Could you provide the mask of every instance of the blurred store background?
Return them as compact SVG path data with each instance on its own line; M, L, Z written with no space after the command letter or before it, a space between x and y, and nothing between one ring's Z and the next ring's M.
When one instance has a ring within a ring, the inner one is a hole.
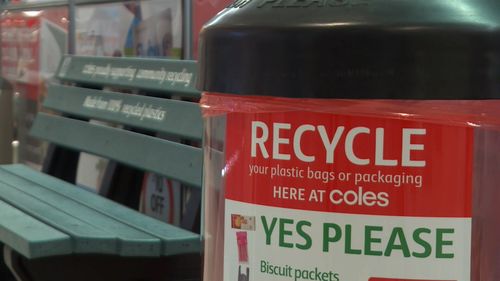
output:
M193 59L197 57L198 34L203 24L232 2L231 0L155 0L129 1L94 0L3 0L1 6L1 55L2 95L0 95L0 112L13 118L0 116L0 131L2 142L0 142L0 162L13 160L41 169L46 149L44 143L32 138L28 134L30 127L44 97L47 83L52 78L62 55L66 53L89 56L163 57L177 59ZM14 151L16 155L12 156L12 141L16 141ZM15 131L7 133L10 123Z
M63 54L73 54L86 56L145 57L157 57L175 59L196 59L199 31L206 22L230 4L231 0L138 0L130 1L96 0L13 0L0 2L0 58L0 164L16 162L26 164L37 170L42 170L46 156L50 150L46 143L30 136L29 131L45 97L47 87L51 82ZM169 223L177 223L182 209L182 204L190 194L182 193L180 183L148 173L140 176L139 185L134 189L121 191L120 202L162 220L170 219ZM79 159L77 170L76 184L98 193L105 173L111 169L107 160L92 155L81 153ZM174 202L174 207L165 208L159 213L153 206L149 206L143 197L162 196L169 202ZM115 91L120 89L103 89Z

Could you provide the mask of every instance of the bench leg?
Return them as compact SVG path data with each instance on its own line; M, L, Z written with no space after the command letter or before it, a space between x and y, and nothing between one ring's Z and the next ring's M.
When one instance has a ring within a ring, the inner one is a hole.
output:
M3 249L3 253L4 261L6 265L10 270L12 274L13 274L17 281L32 281L32 280L25 271L22 265L20 256L8 246L4 245Z

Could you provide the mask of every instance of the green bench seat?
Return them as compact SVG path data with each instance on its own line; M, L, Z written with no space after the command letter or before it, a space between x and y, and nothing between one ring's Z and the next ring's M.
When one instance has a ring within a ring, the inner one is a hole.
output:
M2 165L0 169L0 241L4 246L4 258L19 280L200 280L201 248L199 234L162 222L75 185L38 171L24 165ZM104 58L65 56L60 64L57 76L59 83L50 85L44 107L49 113L38 113L31 131L32 135L49 142L54 146L104 157L114 162L179 181L187 188L199 191L201 187L202 161L201 148L189 143L201 143L202 129L201 113L197 101L200 95L193 87L195 76L195 62L151 59ZM53 158L62 166L66 165L63 159ZM127 90L132 93L118 93L117 88Z

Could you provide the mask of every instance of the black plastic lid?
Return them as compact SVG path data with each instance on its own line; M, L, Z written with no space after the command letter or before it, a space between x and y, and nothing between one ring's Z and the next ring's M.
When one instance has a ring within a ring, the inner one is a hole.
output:
M223 11L204 27L200 35L199 72L198 88L203 91L253 95L297 97L393 99L483 99L500 98L500 0L239 0Z

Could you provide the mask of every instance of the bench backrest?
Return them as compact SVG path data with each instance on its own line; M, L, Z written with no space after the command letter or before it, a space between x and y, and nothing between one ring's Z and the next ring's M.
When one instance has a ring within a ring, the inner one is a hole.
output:
M39 113L31 130L31 134L66 149L84 152L107 158L117 163L177 180L186 185L197 189L201 189L202 161L201 141L202 135L202 119L197 101L201 94L193 87L196 77L195 62L159 59L88 57L67 56L62 59L56 76L59 82L50 85L43 106L52 113ZM50 170L55 166L68 166L70 162L64 156L49 156L51 164L45 164L45 170L54 175ZM52 155L57 153L52 149Z

